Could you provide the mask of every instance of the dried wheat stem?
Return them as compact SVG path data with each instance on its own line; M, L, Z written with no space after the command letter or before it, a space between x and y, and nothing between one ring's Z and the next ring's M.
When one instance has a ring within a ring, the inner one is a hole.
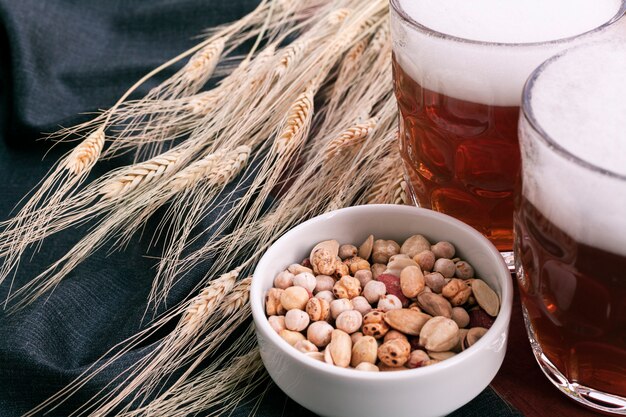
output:
M99 193L108 199L112 199L129 193L141 186L151 183L161 178L170 173L179 167L183 151L179 149L172 150L147 161L133 165L128 168L110 181L102 186Z
M375 116L362 123L359 123L347 129L337 136L336 138L329 142L324 153L324 158L327 162L349 149L352 149L361 145L376 127L378 120Z
M90 170L101 154L105 141L104 127L101 127L94 131L73 150L68 157L65 166L69 171L76 175L78 175Z
M341 8L331 12L328 16L328 22L334 25L341 23L348 17L351 12L350 9L346 8Z

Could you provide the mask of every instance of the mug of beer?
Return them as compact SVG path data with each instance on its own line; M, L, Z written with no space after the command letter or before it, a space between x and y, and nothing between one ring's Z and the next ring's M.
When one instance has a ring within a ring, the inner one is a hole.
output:
M525 87L519 126L522 166L521 185L515 202L515 263L526 325L536 359L552 383L576 401L605 413L626 414L626 85L626 41L589 44L571 49L547 61L534 72Z
M401 152L412 198L417 205L443 212L464 221L484 234L502 251L511 251L513 244L513 199L520 163L518 136L518 118L523 86L530 73L544 60L571 46L619 32L616 24L626 10L625 0L528 0L520 1L481 0L391 0L390 14L393 45L394 83L399 110Z

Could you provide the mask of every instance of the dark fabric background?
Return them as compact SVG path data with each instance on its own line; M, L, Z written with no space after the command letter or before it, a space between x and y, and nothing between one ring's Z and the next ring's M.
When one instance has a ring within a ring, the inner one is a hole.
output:
M193 45L193 38L206 28L238 18L254 8L256 0L0 0L0 219L6 219L21 197L43 177L52 164L67 148L60 145L49 152L50 143L37 140L43 132L52 132L60 125L68 126L86 119L85 113L110 106L127 88L148 71ZM148 250L148 240L136 238L124 252L109 256L102 250L75 269L53 292L17 314L9 316L0 310L0 416L19 416L66 385L109 348L138 330L151 282L154 261L145 255L158 254L158 249ZM64 253L78 240L80 228L49 238L32 261L26 259L15 277L14 286L19 287ZM104 373L92 381L66 404L49 415L66 416L126 367L141 358L152 346L147 344L130 352ZM461 416L504 416L517 415L490 389L455 414ZM311 415L273 386L261 406L258 415ZM180 300L202 276L203 270L197 270L174 293L172 298ZM5 299L9 287L6 283L0 287L0 301ZM247 416L250 406L241 406L235 414ZM154 84L149 83L141 88L143 93ZM150 223L146 236L154 225Z

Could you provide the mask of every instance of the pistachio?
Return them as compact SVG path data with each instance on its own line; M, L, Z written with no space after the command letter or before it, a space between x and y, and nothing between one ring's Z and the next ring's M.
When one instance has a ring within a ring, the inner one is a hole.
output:
M400 251L400 247L395 241L391 240L387 240L379 239L374 242L371 255L373 263L378 263L385 264L389 262L389 258L394 255L398 254Z
M285 329L279 332L279 336L285 340L288 343L293 346L295 346L297 342L304 340L305 340L305 337L299 332Z
M356 256L358 251L356 247L354 245L348 244L344 244L339 247L339 250L338 255L341 259L342 261L348 258L350 258Z
M305 288L298 286L293 286L284 290L280 296L280 302L285 310L298 309L302 310L304 309L309 298L309 292Z
M305 307L305 310L309 317L310 321L327 321L330 317L330 304L326 300L314 297L309 299Z
M363 259L367 260L371 257L374 241L374 237L373 235L369 235L367 239L362 243L358 250L358 256Z
M335 279L330 276L326 275L319 275L315 277L316 281L316 285L313 291L314 295L322 291L332 291L332 289L335 283Z
M305 352L305 355L313 359L324 362L324 353L320 352Z
M439 352L451 350L457 344L459 335L459 329L456 323L451 319L444 317L433 317L421 328L419 343L429 351Z
M362 362L354 368L357 370L372 372L379 372L379 370L378 366L368 362Z
M363 336L353 345L352 349L351 366L355 367L364 362L375 364L377 358L378 344L375 338L371 336Z
M285 289L293 285L294 274L286 270L281 272L275 277L274 282L274 287L281 289Z
M313 323L308 327L307 332L307 339L320 348L324 347L330 343L333 327L329 323L322 321L318 321Z
M379 298L386 294L386 287L384 283L379 281L369 281L365 286L363 291L363 295L369 303L374 304L378 303Z
M361 291L361 287L359 281L355 278L351 276L346 275L336 282L333 288L333 292L337 298L350 299L360 295Z
M411 369L421 367L426 362L430 360L430 358L428 354L422 350L417 349L412 351L406 364L407 367Z
M446 258L451 259L455 256L456 251L455 247L450 242L444 241L440 241L433 245L432 245L430 249L436 257L437 259L442 258Z
M475 327L470 329L469 329L467 334L465 338L464 347L464 348L468 348L472 346L473 345L485 335L488 330L484 328L480 327Z
M452 306L459 306L465 304L472 292L471 288L466 285L461 279L455 278L449 281L442 289L442 295L449 300Z
M281 297L284 291L284 290L276 288L270 288L267 292L265 298L265 307L267 316L276 315L285 315L285 310L281 303Z
M399 367L404 365L408 361L410 353L410 345L408 341L401 339L394 339L384 343L378 347L378 357L383 364L392 367Z
M368 270L370 269L370 265L368 261L357 256L358 257L353 257L345 260L344 263L345 264L349 267L350 273L355 274L357 271L362 270Z
M432 318L430 315L408 309L389 310L385 314L384 320L390 327L407 335L418 336L424 324Z
M320 249L324 249L330 253L333 257L338 256L339 248L339 242L333 239L332 240L328 240L320 242L314 246L310 253L309 258L310 261L313 266L315 272L314 253Z
M408 266L401 271L400 278L400 285L402 293L408 298L414 298L424 289L425 283L424 276L419 266Z
M436 360L441 361L448 359L456 355L456 353L452 351L436 352L432 351L428 351L428 356L432 359Z
M466 336L469 330L467 329L461 328L459 331L459 337L457 343L451 350L454 352L458 353L464 350L466 348L464 347Z
M332 319L336 319L343 311L353 310L353 306L350 300L346 299L337 299L332 301L329 305Z
M343 330L345 332L349 334L353 333L359 330L361 326L363 317L359 311L353 310L349 310L341 313L337 318L335 324L337 329Z
M498 295L482 280L476 279L471 282L471 288L474 296L479 306L488 314L493 317L497 316L500 306L500 301Z
M300 286L306 289L310 292L312 292L315 290L317 283L316 277L311 273L307 272L303 272L294 276L293 281L293 286Z
M379 275L383 274L386 269L386 265L378 263L373 263L375 264L371 265L370 270L372 273L372 277L373 279L377 279Z
M307 340L299 340L294 346L296 349L300 351L305 353L312 352L318 352L318 348L311 342Z
M470 317L466 310L464 308L460 307L453 307L451 317L459 327L459 328L463 328L468 326L470 322Z
M393 261L401 259L411 259L408 255L404 254L398 254L394 255L389 258L389 262L393 262Z
M413 257L413 260L421 267L422 271L432 271L436 259L434 254L429 250L425 250L420 252Z
M336 329L332 331L331 340L326 349L333 364L340 367L349 367L351 359L352 343L350 336L342 330Z
M420 307L424 311L429 314L433 316L442 316L448 318L450 318L452 314L452 307L446 299L440 295L433 293L423 292L418 295L417 300Z
M434 271L442 274L446 278L450 278L454 276L455 272L455 264L450 259L444 258L440 258L435 261L434 267Z
M455 264L455 275L457 278L464 279L468 279L473 277L475 272L473 268L468 262L464 261L457 261Z
M409 255L412 259L416 254L426 250L430 250L431 246L429 241L425 237L421 235L414 235L405 240L405 241L402 245L400 251L401 253Z
M297 331L299 332L305 330L309 324L310 320L309 315L305 312L301 310L297 309L292 309L286 312L285 319L285 325L288 330Z

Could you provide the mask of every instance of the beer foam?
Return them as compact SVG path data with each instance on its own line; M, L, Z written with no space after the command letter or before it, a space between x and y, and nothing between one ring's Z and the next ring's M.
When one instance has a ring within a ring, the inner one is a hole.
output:
M524 120L520 125L520 140L523 158L523 194L545 217L578 241L611 252L626 256L626 83L623 78L626 73L626 42L614 41L590 44L567 51L547 64L530 86L530 101L527 105L536 122L555 143L567 152L555 152ZM623 176L602 174L599 169ZM578 163L571 155L585 163ZM595 167L583 166L589 163Z
M608 36L619 36L620 30L612 30L616 25L610 25L598 31L594 30L614 18L622 8L625 0L523 0L396 0L396 5L409 17L423 26L446 35L470 40L476 42L465 42L452 40L427 31L421 31L408 24L395 12L391 13L395 57L402 68L417 82L424 87L452 97L483 104L503 106L519 106L524 83L531 72L546 59L568 47L577 45L582 42ZM622 22L621 32L626 38L626 23ZM567 38L583 34L575 39Z

